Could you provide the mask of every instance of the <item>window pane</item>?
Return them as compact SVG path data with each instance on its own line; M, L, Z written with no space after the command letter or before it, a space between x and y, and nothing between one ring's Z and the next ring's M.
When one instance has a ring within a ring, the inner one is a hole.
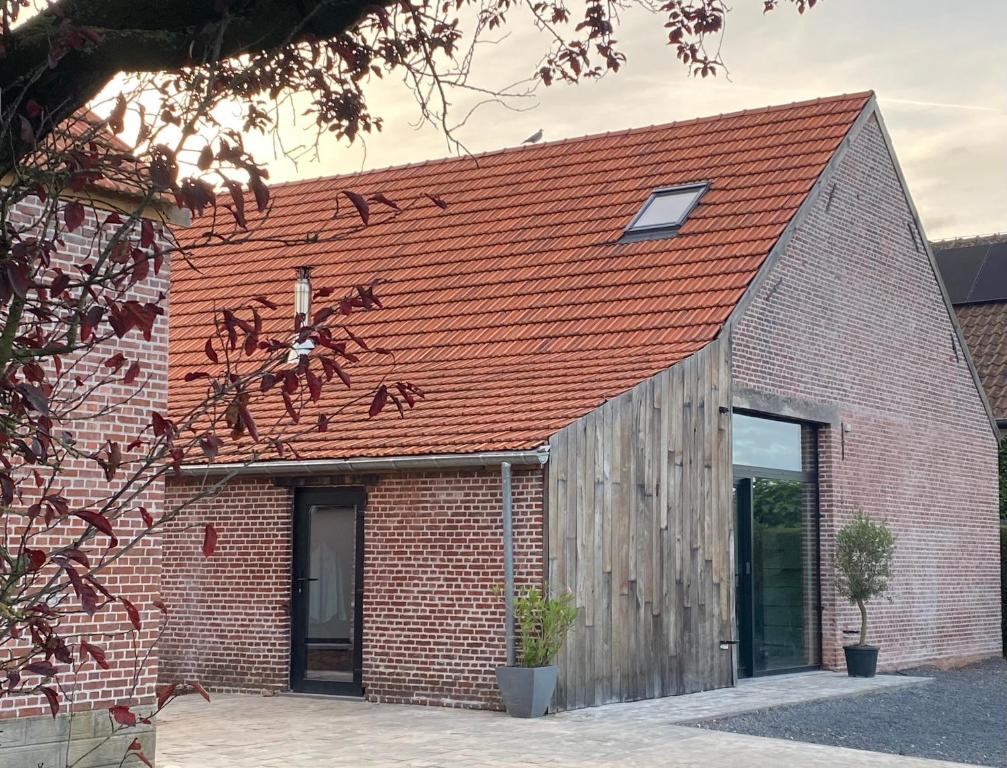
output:
M308 595L307 662L306 678L311 680L352 681L353 677L354 600L356 512L352 507L312 506L310 510L310 578L307 584Z
M700 187L659 193L652 198L646 206L639 217L633 224L632 229L660 226L674 227L680 225L698 197L704 190Z
M814 565L810 560L814 547L813 485L801 482L758 478L754 483L752 542L754 617L754 664L756 673L774 670L797 668L817 663L816 655L817 619L814 603Z
M784 470L802 471L801 432L801 424L766 419L740 414L734 414L732 422L733 440L733 464Z

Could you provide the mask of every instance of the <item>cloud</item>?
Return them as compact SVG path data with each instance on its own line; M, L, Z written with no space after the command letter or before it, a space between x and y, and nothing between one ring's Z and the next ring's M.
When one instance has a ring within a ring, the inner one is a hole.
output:
M1007 230L1003 183L1007 172L1007 58L1002 55L1002 29L1007 26L1007 3L948 4L937 0L845 0L820 4L802 16L787 7L763 16L761 0L737 0L730 14L722 52L730 68L727 76L704 80L690 77L664 42L664 30L651 15L638 9L625 12L618 39L630 60L621 72L597 82L542 88L520 106L536 105L529 111L513 112L495 104L480 108L456 134L468 149L475 152L513 146L542 126L546 141L874 88L929 236L941 237ZM418 161L446 155L451 149L433 126L415 127L418 111L408 89L398 81L378 81L369 92L372 106L385 118L385 130L350 149L330 138L323 140L318 162L303 162L299 168L282 159L272 165L272 178L282 180ZM507 85L532 73L547 42L523 19L513 18L508 39L480 48L472 76L475 82L493 89ZM484 98L481 94L458 93L456 116ZM298 131L290 129L289 143L297 143Z

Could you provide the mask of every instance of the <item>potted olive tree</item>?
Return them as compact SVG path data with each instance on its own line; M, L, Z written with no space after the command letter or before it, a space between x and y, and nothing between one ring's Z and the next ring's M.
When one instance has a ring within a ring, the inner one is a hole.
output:
M895 545L895 537L884 522L874 523L862 511L858 511L856 517L839 531L836 537L835 565L837 574L837 592L859 608L861 616L859 640L856 644L844 646L848 675L856 677L873 677L876 671L879 648L867 644L867 633L868 623L866 602L875 597L884 594L888 588Z
M568 590L556 598L547 597L539 588L532 586L524 589L514 598L514 614L519 644L517 666L497 667L496 673L502 699L509 715L516 717L539 717L545 714L555 689L558 670L554 663L568 632L576 621L577 613L572 592Z

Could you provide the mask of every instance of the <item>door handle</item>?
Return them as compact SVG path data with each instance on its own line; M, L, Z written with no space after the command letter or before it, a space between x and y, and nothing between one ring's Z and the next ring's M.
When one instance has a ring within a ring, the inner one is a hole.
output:
M317 581L320 579L308 577L298 577L293 579L294 585L295 585L296 593L299 595L303 594L304 588L304 583Z

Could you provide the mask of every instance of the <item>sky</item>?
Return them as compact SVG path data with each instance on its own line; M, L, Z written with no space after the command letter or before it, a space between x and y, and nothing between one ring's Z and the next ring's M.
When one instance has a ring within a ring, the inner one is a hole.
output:
M548 141L869 89L874 89L928 237L938 239L1007 231L1007 2L1000 0L823 0L803 17L787 6L763 16L761 0L733 0L721 51L730 73L707 79L691 77L664 42L662 23L641 9L625 13L618 38L629 60L620 72L596 82L538 88L533 98L512 102L509 108L494 103L479 108L454 135L473 153L514 146L540 128ZM419 112L410 90L392 77L368 88L371 109L384 118L385 130L351 146L328 137L320 146L319 157L292 162L264 144L256 156L268 162L273 182L421 161L452 155L442 133L431 125L417 127ZM479 47L470 82L496 90L529 76L548 43L528 23L515 17L504 40ZM459 121L474 102L473 96L459 92L451 115ZM291 147L305 140L304 129L291 125L282 132L284 143Z

